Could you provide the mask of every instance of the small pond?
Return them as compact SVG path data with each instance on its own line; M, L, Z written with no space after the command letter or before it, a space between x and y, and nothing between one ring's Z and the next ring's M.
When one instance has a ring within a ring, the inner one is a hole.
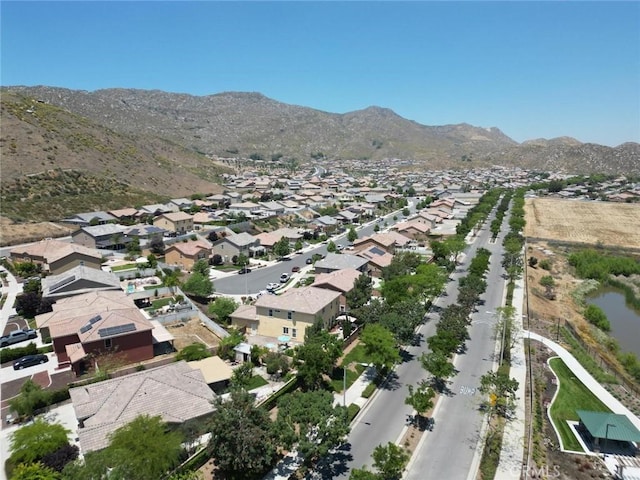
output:
M640 359L640 312L635 311L626 304L624 294L618 290L608 287L600 289L586 298L587 303L598 305L605 313L611 325L611 336L617 340L623 352L633 352Z

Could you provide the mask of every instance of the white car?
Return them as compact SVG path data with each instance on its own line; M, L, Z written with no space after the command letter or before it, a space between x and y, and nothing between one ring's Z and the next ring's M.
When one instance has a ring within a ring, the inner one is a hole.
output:
M283 273L280 277L280 283L286 283L289 279L290 277L288 273Z
M266 285L266 290L268 291L272 291L280 287L280 284L278 283L270 283Z

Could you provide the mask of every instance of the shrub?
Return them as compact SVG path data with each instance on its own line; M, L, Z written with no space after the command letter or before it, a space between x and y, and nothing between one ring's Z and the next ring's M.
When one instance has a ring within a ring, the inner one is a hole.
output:
M38 353L38 349L35 344L36 343L30 342L27 346L15 348L5 348L0 351L0 363L4 363L13 361L26 355L30 355Z
M348 407L348 417L349 421L352 421L360 411L360 407L356 404L351 403Z
M205 345L201 343L194 343L183 348L176 356L176 361L184 360L189 361L200 360L212 356Z
M372 394L373 394L377 387L376 383L372 382L364 389L361 395L362 397L366 398L370 398Z
M547 259L542 259L544 260L540 260L538 264L540 267L541 268L547 271L550 271L551 269L551 262Z
M594 304L590 304L585 308L584 315L585 319L597 327L604 331L610 331L610 324L608 320L604 311L598 306Z

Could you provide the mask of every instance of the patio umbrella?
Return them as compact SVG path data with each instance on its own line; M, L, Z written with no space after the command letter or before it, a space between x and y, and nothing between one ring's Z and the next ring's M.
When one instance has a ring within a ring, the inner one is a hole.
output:
M287 343L290 341L290 337L287 335L282 335L278 337L278 341L281 343Z

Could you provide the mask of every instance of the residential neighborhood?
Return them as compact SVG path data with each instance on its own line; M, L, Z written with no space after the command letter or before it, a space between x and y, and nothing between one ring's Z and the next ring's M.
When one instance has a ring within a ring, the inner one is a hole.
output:
M292 388L313 393L324 382L334 385L327 397L335 417L341 407L350 407L352 421L369 401L363 390L380 388L400 362L397 351L408 354L422 328L433 328L427 339L436 335L435 322L429 323L458 293L453 280L470 269L474 254L494 248L499 229L491 240L489 226L501 199L515 191L587 202L640 202L640 186L622 178L605 180L597 188L569 186L563 174L548 175L500 167L484 169L407 174L394 162L351 163L350 173L329 163L322 174L271 173L247 160L234 175L224 175L225 193L172 199L165 203L110 211L82 212L63 220L75 228L69 239L50 239L11 247L2 262L3 288L2 324L4 332L31 327L39 331L33 348L47 360L24 369L12 363L27 355L27 342L3 349L2 388L2 462L9 458L8 436L40 412L58 412L81 459L93 452L109 451L111 436L142 415L159 416L169 429L188 436L189 453L207 461L212 432L206 428L236 396L239 385L253 395L254 404L275 406L276 398ZM374 356L346 362L351 348L363 356L370 324L381 325L395 354L384 360ZM54 385L65 393L63 401L44 404L35 411L18 406L26 381L45 391ZM635 455L640 437L636 420L610 420L612 425L630 425L628 451ZM326 371L304 374L321 357L334 359ZM479 314L487 301L477 290L468 316ZM501 282L485 285L500 302L495 308L503 308ZM596 418L589 411L580 418L587 429L597 431ZM274 453L262 474L286 461ZM504 281L501 261L494 261L492 274ZM554 180L565 188L532 189L533 184L553 185ZM449 283L453 290L437 306ZM319 358L312 357L312 346L319 345ZM406 478L416 478L408 464ZM485 208L488 197L495 203Z

